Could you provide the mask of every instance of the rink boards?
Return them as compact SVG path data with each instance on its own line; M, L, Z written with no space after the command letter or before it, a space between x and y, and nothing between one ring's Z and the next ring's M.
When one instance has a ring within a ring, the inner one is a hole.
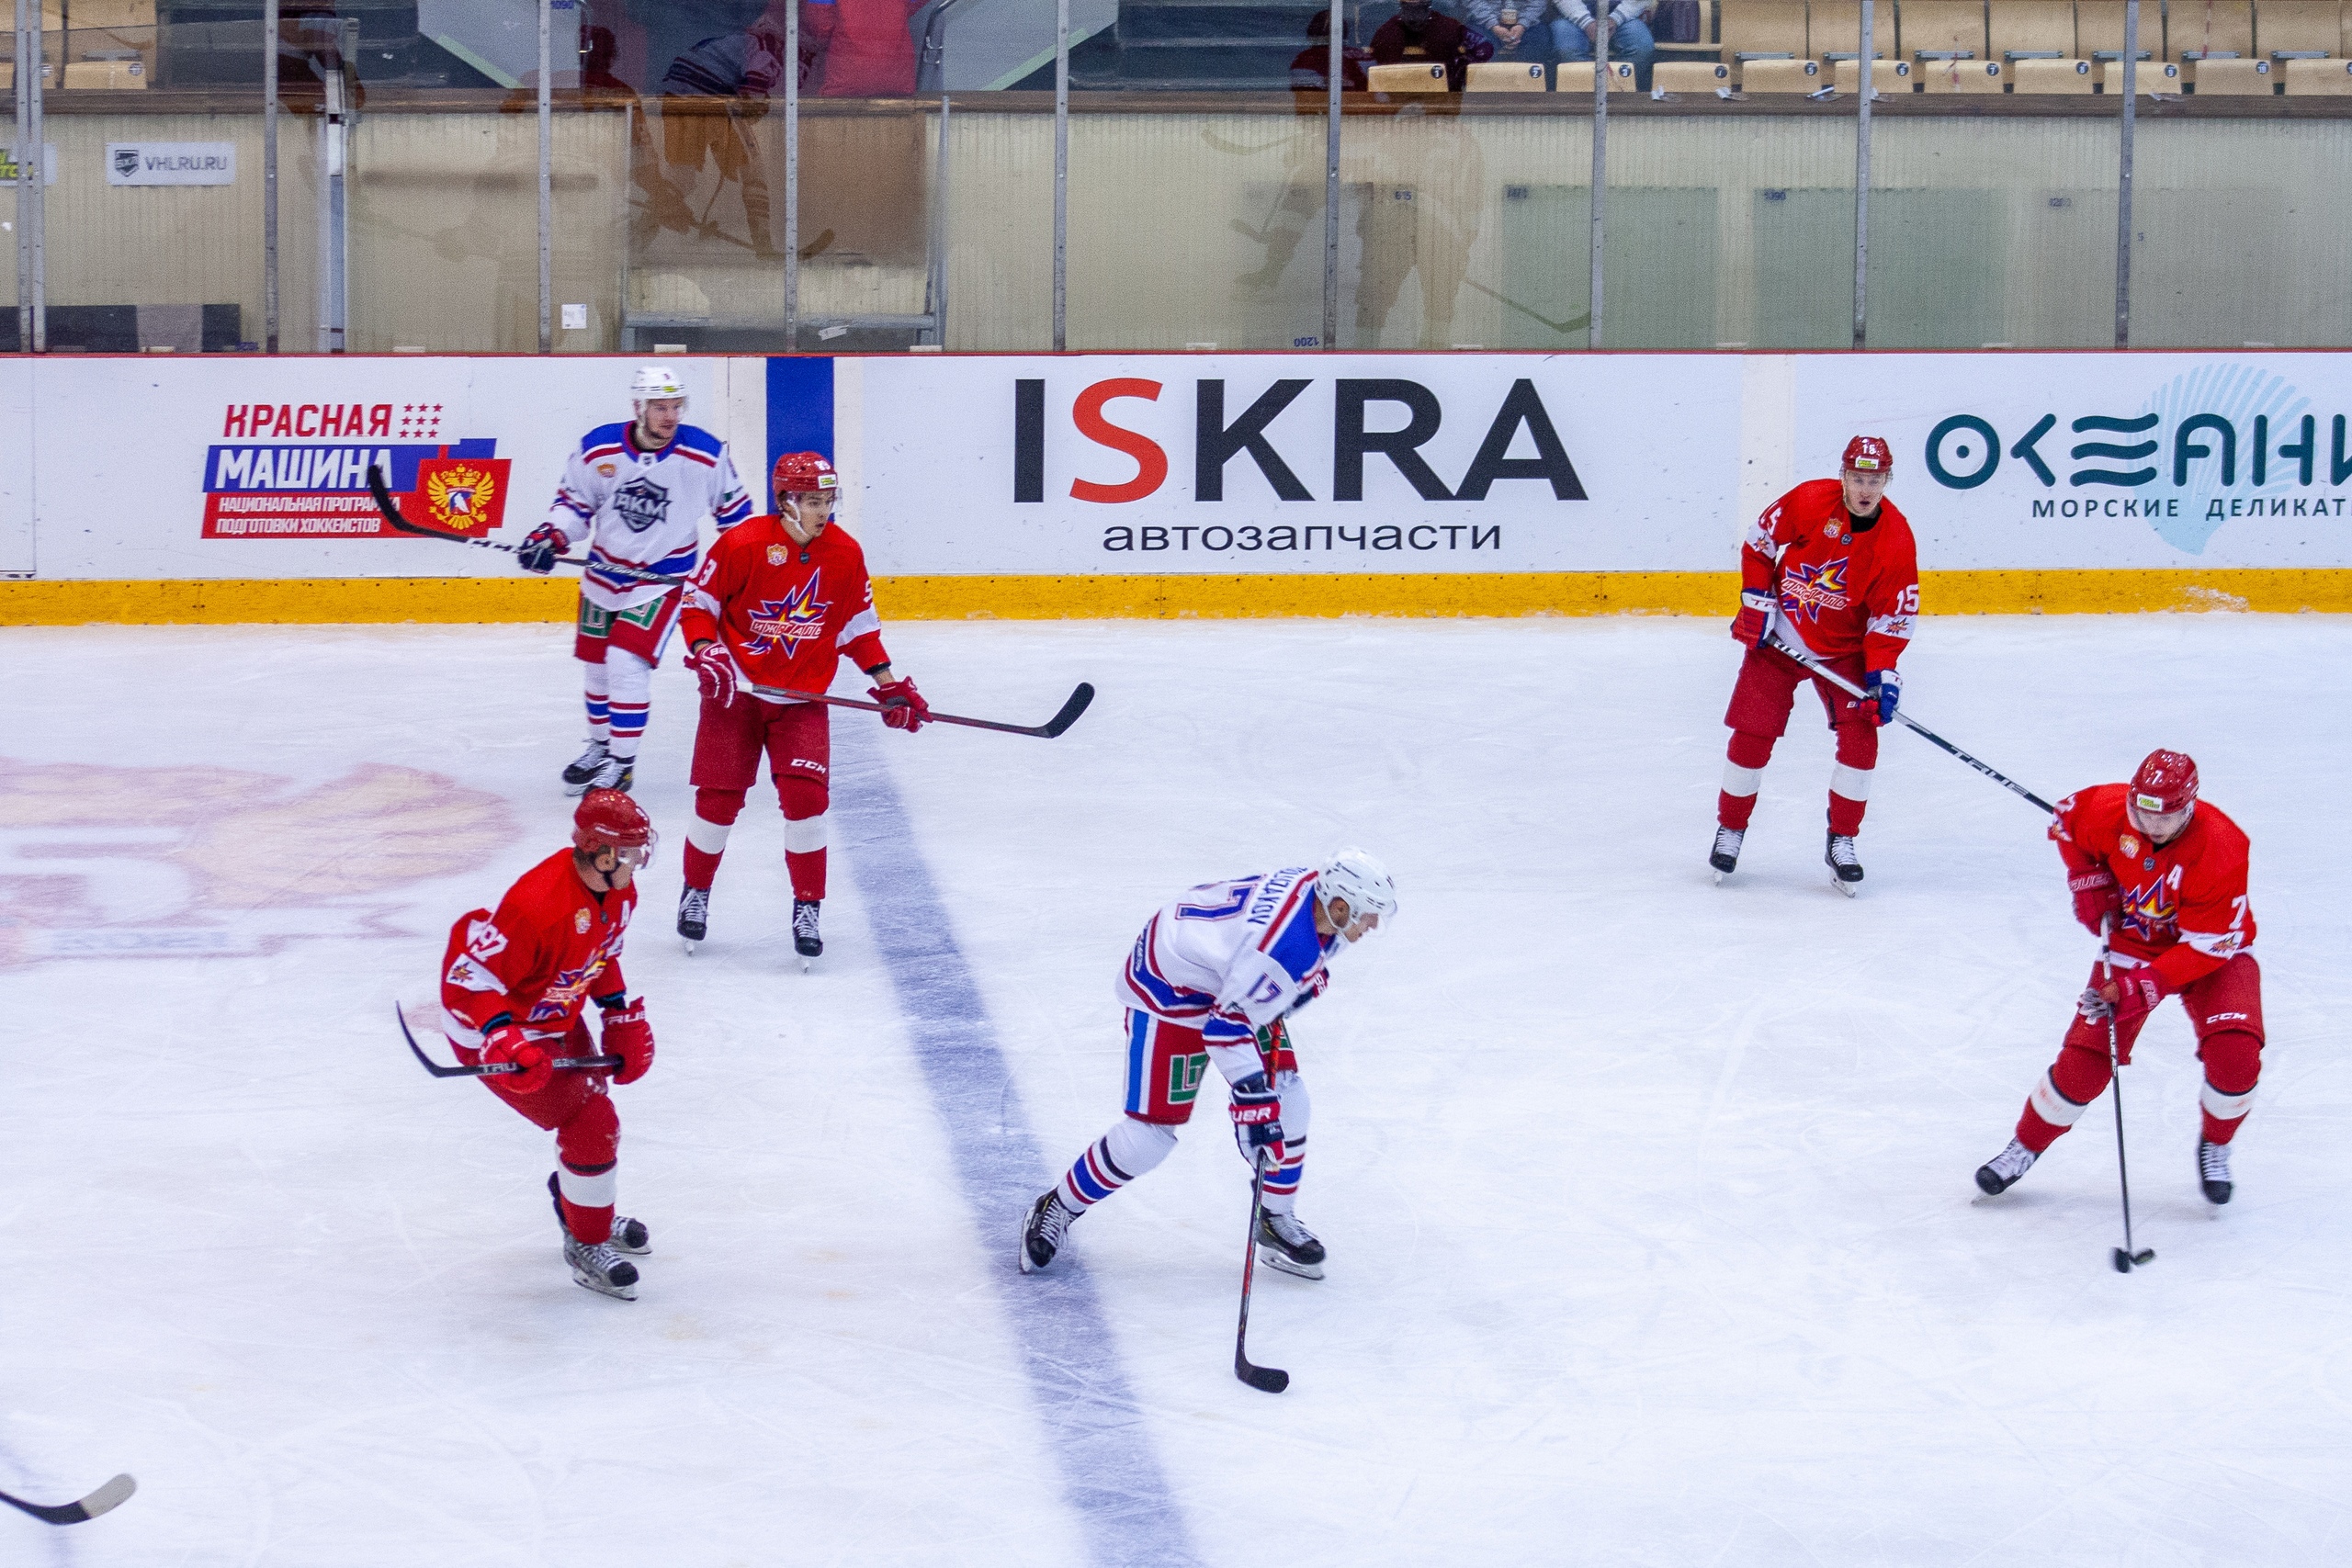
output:
M1717 614L1733 602L1737 544L1748 519L1797 480L1831 473L1849 434L1883 434L1897 453L1893 495L1916 531L1928 613L2352 609L2352 359L2342 354L2253 351L2225 354L1260 354L682 357L692 420L721 433L755 493L776 454L821 449L844 471L842 521L865 543L885 614L897 618ZM0 623L532 621L569 618L571 584L520 577L507 556L385 529L365 487L379 466L416 521L511 545L544 517L565 457L586 429L628 416L628 358L391 355L258 360L58 357L0 364L0 400L32 456L0 473Z

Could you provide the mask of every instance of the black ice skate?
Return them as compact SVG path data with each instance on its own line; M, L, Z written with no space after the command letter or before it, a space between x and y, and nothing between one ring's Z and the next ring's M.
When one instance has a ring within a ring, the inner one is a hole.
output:
M1981 1190L1988 1196L2000 1194L2015 1184L2030 1168L2039 1156L2014 1138L2001 1153L1975 1172L1975 1181Z
M582 753L564 769L561 777L569 794L577 795L584 793L606 761L608 753L606 741L591 739Z
M2216 1206L2226 1204L2231 1201L2233 1191L2230 1163L2231 1145L2199 1140L2198 1160L2202 1191L2208 1201Z
M1863 880L1864 871L1859 860L1855 838L1838 834L1832 831L1826 837L1825 862L1833 872L1838 889L1849 897L1854 897L1857 886Z
M1018 1258L1020 1271L1025 1274L1041 1271L1050 1265L1066 1238L1068 1228L1078 1215L1061 1203L1057 1189L1049 1190L1035 1201L1024 1218Z
M793 911L792 925L796 951L804 961L804 971L808 966L807 961L822 954L823 945L820 933L819 920L820 901L796 899Z
M1735 871L1744 840L1744 830L1719 826L1708 861L1713 872L1713 880L1718 884Z
M611 1234L607 1244L616 1252L639 1256L650 1255L650 1229L641 1220L616 1214L613 1220ZM572 1239L560 1200L560 1178L551 1171L548 1180L548 1188L560 1226L568 1244Z
M710 889L687 886L682 889L675 929L684 941L687 954L692 955L707 936Z
M608 755L587 782L570 793L582 795L594 789L615 789L628 794L633 785L633 759L626 760L612 757Z
M1261 1213L1258 1239L1259 1258L1270 1267L1306 1279L1319 1280L1324 1277L1323 1266L1327 1254L1324 1245L1292 1214L1278 1214L1270 1211Z
M563 1254L571 1269L576 1284L621 1300L635 1301L639 1274L634 1265L623 1258L610 1243L589 1246L566 1237Z

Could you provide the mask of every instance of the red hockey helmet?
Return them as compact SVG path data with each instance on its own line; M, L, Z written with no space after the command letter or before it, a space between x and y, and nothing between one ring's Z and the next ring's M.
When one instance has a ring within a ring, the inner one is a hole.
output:
M2193 812L2199 791L2199 776L2195 761L2185 753L2161 749L2152 752L2142 761L2128 788L2127 813L2135 827L2160 844L2177 835Z
M1850 440L1843 454L1842 466L1845 470L1871 474L1886 475L1891 474L1893 465L1891 449L1885 441L1877 436L1858 434Z
M826 457L812 450L784 455L776 461L772 473L772 490L779 494L802 494L834 491L839 484L837 471Z
M619 852L634 865L642 866L650 857L655 841L655 832L644 809L629 795L619 789L601 788L587 791L575 812L574 847L592 855L609 848Z

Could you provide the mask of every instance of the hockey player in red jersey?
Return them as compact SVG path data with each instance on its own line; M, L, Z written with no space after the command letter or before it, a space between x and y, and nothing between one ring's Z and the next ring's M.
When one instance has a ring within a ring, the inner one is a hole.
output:
M478 1080L526 1118L556 1134L558 1168L548 1181L563 1236L563 1254L578 1284L622 1299L635 1300L638 1271L622 1255L650 1252L650 1233L642 1221L616 1215L618 1122L603 1070L556 1069L553 1059L595 1055L582 1014L589 1000L601 1011L601 1052L623 1059L612 1081L631 1084L650 1069L655 1050L642 999L630 1000L619 965L623 942L636 898L634 877L652 853L654 833L643 809L620 790L596 789L585 794L575 812L573 843L529 870L509 890L495 911L472 909L453 925L444 961L441 994L446 1031L460 1061L512 1065L515 1071Z
M2076 920L2108 941L2110 969L2096 964L2055 1061L2030 1093L2007 1148L1976 1172L1977 1184L1987 1195L2006 1191L2076 1121L2109 1083L2109 1025L2112 1021L2117 1061L2126 1065L2147 1018L2163 998L2178 994L2193 1025L2204 1074L2199 1175L2205 1198L2219 1206L2233 1196L2230 1148L2254 1098L2264 1040L2259 967L2251 951L2256 930L2247 894L2249 844L2244 831L2217 807L2199 800L2197 765L2185 754L2160 749L2144 759L2131 783L2097 784L2061 800L2050 833L2064 861Z
M1807 672L1793 660L1767 645L1775 622L1819 660L1870 694L1858 699L1815 677L1836 741L1837 762L1830 783L1825 858L1840 890L1851 895L1863 875L1855 843L1868 799L1881 728L1893 720L1901 690L1895 666L1916 628L1918 592L1915 543L1905 517L1884 494L1893 469L1890 447L1877 436L1856 435L1846 447L1839 479L1806 481L1781 497L1750 527L1741 551L1742 603L1731 634L1747 649L1724 721L1732 730L1710 861L1718 882L1735 870L1767 764Z
M823 952L818 917L826 890L830 739L827 707L815 702L775 702L754 697L746 686L825 693L846 656L875 682L868 695L886 705L885 725L912 732L930 717L930 709L911 681L895 675L882 640L862 548L832 518L840 480L830 460L812 451L780 457L771 479L777 512L740 525L719 539L688 592L682 623L703 697L690 780L695 789L695 814L687 834L677 929L692 949L707 936L710 891L731 829L765 753L786 820L786 861L794 896L795 950L807 961Z

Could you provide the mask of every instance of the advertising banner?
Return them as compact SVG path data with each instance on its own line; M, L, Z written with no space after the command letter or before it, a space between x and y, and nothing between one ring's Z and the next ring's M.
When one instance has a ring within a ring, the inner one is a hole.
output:
M107 183L111 186L233 186L236 175L235 144L232 142L108 142L106 147Z

